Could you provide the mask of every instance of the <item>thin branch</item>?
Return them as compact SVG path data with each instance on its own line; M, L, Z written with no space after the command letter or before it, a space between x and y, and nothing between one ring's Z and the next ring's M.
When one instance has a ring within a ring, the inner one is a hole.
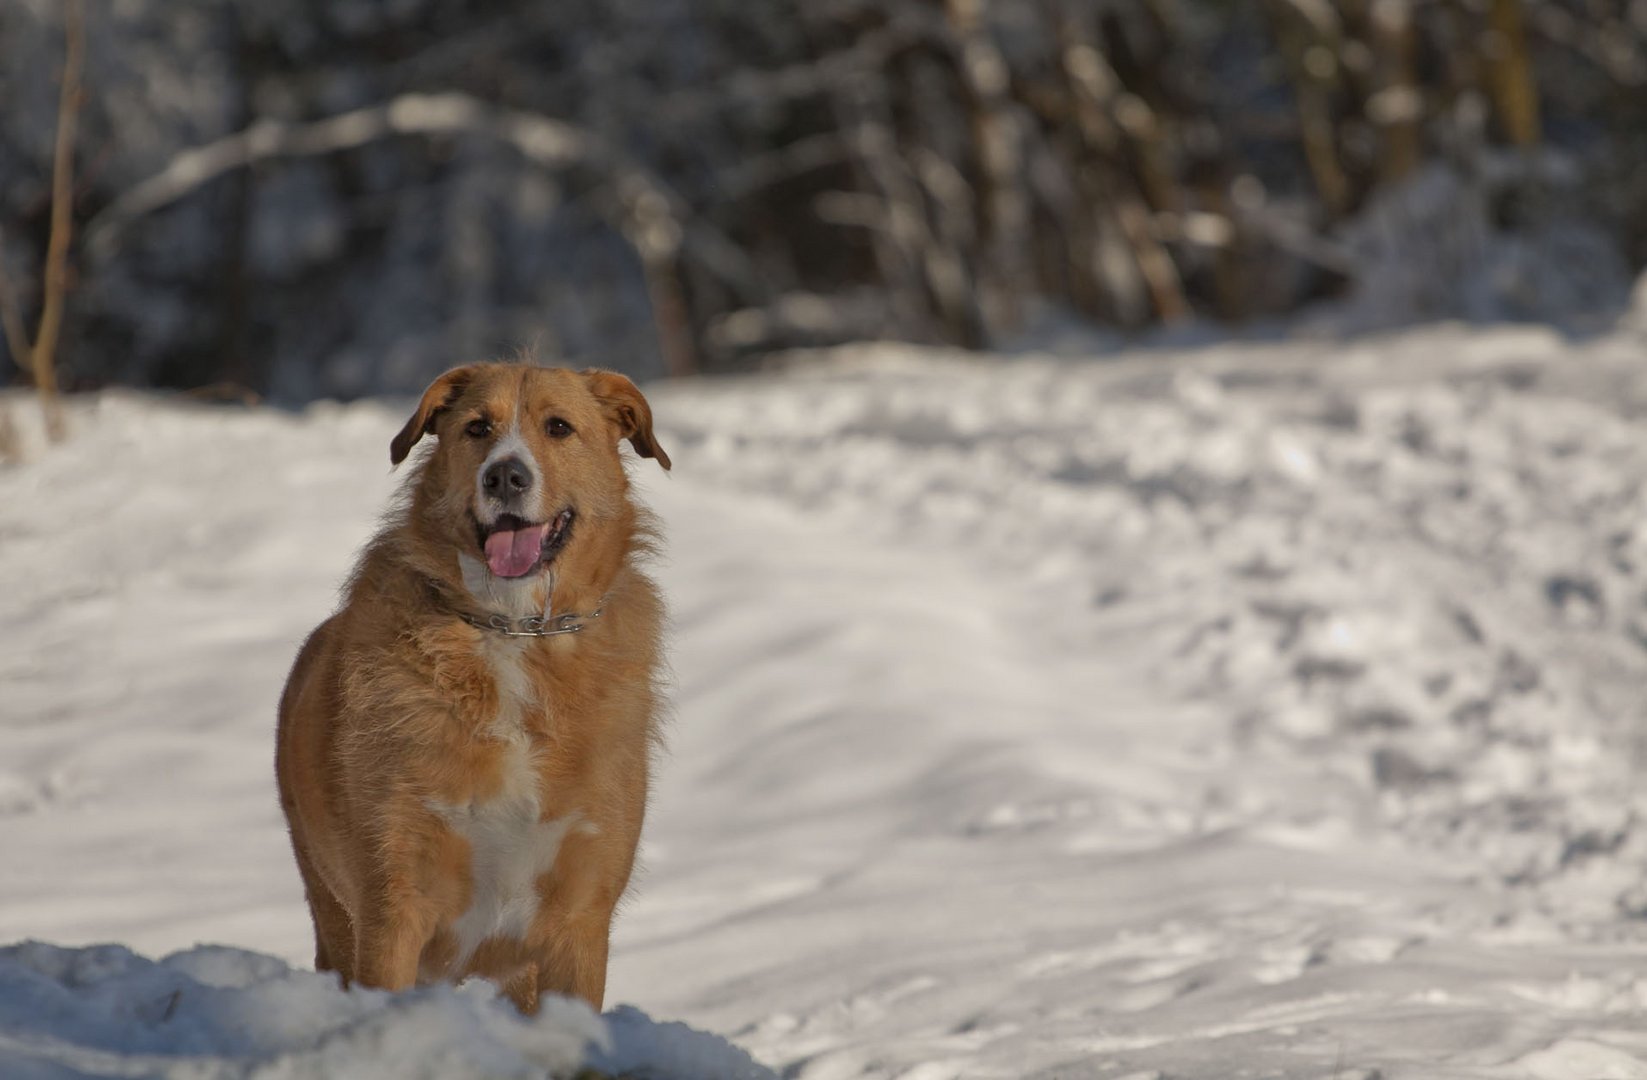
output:
M688 254L727 284L746 303L759 303L768 291L749 258L728 237L691 211L683 199L660 179L576 126L536 114L495 107L463 93L403 94L387 102L320 121L294 124L262 119L235 134L178 155L161 172L116 198L88 227L88 243L95 257L108 257L123 231L138 219L172 203L229 172L275 158L315 156L358 148L393 135L435 136L479 135L503 142L537 166L554 171L581 164L607 177L616 196L618 227L642 261L652 296L662 349L676 371L696 367L694 343L679 336L689 331L684 299L673 282L679 258Z
M13 463L23 461L26 452L23 438L16 421L10 409L4 402L0 402L0 463Z
M54 367L56 349L62 325L67 272L67 258L73 223L73 155L80 104L85 37L83 0L66 0L64 9L65 57L60 93L52 180L52 212L45 268L43 309L31 356L36 386L41 398L49 437L54 441L63 438L64 426Z
M4 264L4 246L0 242L0 326L3 330L10 357L20 370L32 373L32 347L29 342L20 303Z
M464 94L407 94L380 105L362 108L320 121L297 124L261 119L239 132L176 155L163 170L120 195L87 226L88 246L99 259L108 256L125 229L134 221L179 200L229 172L276 158L318 156L358 148L393 135L440 135L485 134L508 143L534 163L557 169L588 157L590 149L584 136L573 127L544 117L495 110Z
M138 219L179 200L226 173L276 158L318 156L353 149L396 135L425 136L479 135L502 141L538 167L555 170L582 163L618 181L621 187L655 195L687 236L703 247L699 260L741 294L758 296L765 292L758 272L730 240L694 216L681 198L657 177L627 160L592 135L571 124L534 113L495 107L464 93L408 94L320 121L297 124L261 119L242 131L177 155L162 171L119 196L87 226L88 245L98 258L108 257L125 229ZM627 235L635 225L651 226L649 212L623 228ZM649 245L654 237L649 233L641 242Z

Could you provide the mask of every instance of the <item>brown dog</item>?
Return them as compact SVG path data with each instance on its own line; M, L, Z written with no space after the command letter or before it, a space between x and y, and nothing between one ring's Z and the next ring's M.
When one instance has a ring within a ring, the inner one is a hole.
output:
M435 379L390 449L397 465L425 433L439 443L415 465L399 504L359 559L340 610L313 632L297 658L281 700L276 764L280 793L316 931L316 968L337 971L345 982L390 989L479 975L496 981L523 1012L535 1012L540 992L571 993L602 1006L611 918L630 876L647 798L649 759L659 728L661 601L637 562L652 550L651 520L630 498L619 441L669 469L669 459L653 437L650 407L628 378L613 373L477 363Z

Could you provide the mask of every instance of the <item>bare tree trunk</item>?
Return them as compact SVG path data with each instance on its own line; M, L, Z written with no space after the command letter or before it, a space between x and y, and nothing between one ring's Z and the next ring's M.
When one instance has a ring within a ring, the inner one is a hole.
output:
M1022 319L1023 293L1031 287L1028 258L1029 209L1020 164L1025 155L1023 125L1012 106L1007 63L989 35L982 19L983 0L945 0L946 14L960 41L962 72L972 97L970 113L972 133L983 181L986 230L981 262L989 284L985 315L986 338L1017 327Z
M1390 183L1401 179L1417 168L1421 153L1421 125L1424 104L1416 85L1415 68L1416 39L1411 0L1373 0L1369 16L1376 68L1376 88L1368 103L1369 118L1382 132L1379 174L1381 182Z
M1339 158L1333 99L1339 79L1342 27L1336 11L1324 0L1270 0L1277 24L1276 39L1292 79L1297 105L1302 147L1318 192L1330 218L1339 218L1349 210L1352 200L1352 189Z
M1487 68L1490 90L1500 122L1508 139L1519 148L1530 148L1538 144L1541 135L1538 98L1525 34L1522 0L1490 0L1488 54Z
M0 463L22 461L25 453L23 439L13 415L8 405L0 404Z
M677 261L672 258L643 256L646 283L666 372L673 377L697 374L701 368L689 308L681 283Z
M988 342L988 330L979 299L989 272L981 256L979 206L975 187L957 166L976 148L966 115L957 120L954 104L952 69L938 57L924 54L911 57L904 70L908 88L902 94L914 111L900 138L900 151L924 196L922 258L925 282L945 331L945 338L969 348L981 348Z
M1176 267L1153 228L1150 212L1133 178L1121 170L1122 130L1115 120L1121 94L1119 79L1078 16L1069 12L1058 22L1062 70L1080 144L1074 164L1087 198L1096 208L1101 220L1095 235L1099 248L1092 253L1090 268L1100 281L1108 280L1106 291L1121 299L1137 292L1134 284L1141 284L1151 309L1163 320L1175 320L1189 313ZM1122 264L1109 249L1118 239L1130 254L1137 282L1121 281ZM1148 311L1123 315L1123 321L1139 322ZM1113 223L1113 230L1101 221L1105 216Z
M250 227L256 208L258 172L254 167L227 175L221 203L226 220L219 252L216 352L221 365L219 381L230 387L258 394L267 393L267 375L253 360L249 328L252 288L249 260ZM237 60L230 123L236 129L249 125L254 116L251 98L251 82L255 76L252 52L244 43L238 8L232 4L224 6L225 28ZM208 371L203 382L213 382Z
M84 52L84 0L64 0L65 59L59 98L58 125L54 150L51 223L44 275L44 301L38 332L31 352L31 366L45 415L48 435L53 441L60 440L66 432L58 391L54 362L62 324L68 270L67 258L73 222L73 153L79 109L81 105L81 76Z
M884 117L875 116L873 106L866 100L855 100L848 107L854 144L864 164L866 176L877 190L885 213L880 228L886 238L890 283L906 311L919 313L919 321L930 322L930 305L918 302L926 293L922 252L926 245L926 229L918 186L909 175L898 153L894 133Z
M21 304L6 270L4 262L4 244L0 241L0 326L3 330L10 356L19 369L32 375L32 348L24 321Z

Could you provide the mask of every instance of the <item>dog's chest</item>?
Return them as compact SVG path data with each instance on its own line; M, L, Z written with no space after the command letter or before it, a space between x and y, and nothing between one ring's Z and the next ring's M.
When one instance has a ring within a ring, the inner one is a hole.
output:
M527 730L529 711L543 709L522 662L522 647L507 640L481 645L497 685L499 708L485 735L501 747L496 759L498 787L484 798L460 804L431 802L432 809L469 845L471 889L468 906L451 925L461 959L467 959L481 942L494 937L524 939L538 911L537 880L552 868L567 834L581 825L581 815L573 811L545 821L539 752Z

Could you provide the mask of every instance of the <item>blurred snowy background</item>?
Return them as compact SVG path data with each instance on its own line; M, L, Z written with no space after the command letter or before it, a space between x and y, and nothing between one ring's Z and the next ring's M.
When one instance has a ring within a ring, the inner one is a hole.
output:
M1335 325L1361 330L1438 317L1551 320L1585 327L1617 307L1647 255L1647 6L1637 0L914 0L884 4L841 0L568 0L86 0L86 73L71 216L80 227L60 370L65 386L207 387L284 402L414 390L454 359L534 346L545 359L612 364L643 376L744 367L777 348L874 339L998 347L1062 314L1123 331L1200 319L1238 326L1340 300ZM3 0L0 16L0 262L26 311L40 307L66 0Z
M52 192L67 0L0 0L0 285L9 322L0 421L0 743L0 1077L538 1076L579 1066L670 1080L781 1075L809 1080L995 1077L1647 1080L1647 439L1647 290L1647 1L1591 0L1090 0L451 2L416 0L86 0L73 181ZM269 770L273 704L299 640L319 619L398 479L382 461L411 394L451 364L529 347L545 362L613 366L645 380L675 472L634 477L666 525L677 711L643 847L644 870L613 947L609 1014L567 1008L523 1025L479 988L349 996L307 970L311 941ZM54 210L65 261L56 374L68 395L64 441L45 438L20 356L47 314Z

